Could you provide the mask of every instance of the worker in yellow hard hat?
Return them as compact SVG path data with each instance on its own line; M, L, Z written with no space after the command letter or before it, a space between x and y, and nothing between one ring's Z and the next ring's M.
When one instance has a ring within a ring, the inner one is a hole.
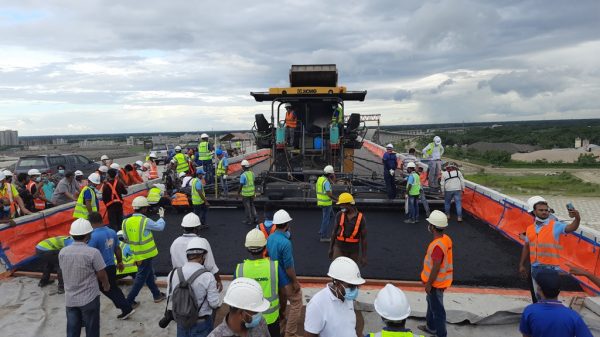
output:
M355 201L353 197L350 193L345 192L340 195L336 204L340 206L341 210L336 215L334 229L332 233L330 248L329 253L329 257L333 260L340 256L345 256L350 258L358 264L366 265L367 261L367 237L366 222L363 213L358 211L355 205Z

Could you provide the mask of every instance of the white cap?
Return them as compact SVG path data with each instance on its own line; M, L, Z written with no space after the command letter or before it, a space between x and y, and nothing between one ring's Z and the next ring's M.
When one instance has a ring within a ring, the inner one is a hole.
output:
M132 202L132 206L134 209L138 209L143 207L147 207L150 206L146 197L142 196L139 196L135 198L134 199Z
M334 169L333 166L329 165L327 165L324 169L324 173L327 174L332 174L334 173Z
M84 175L82 171L78 170L77 169L74 173L75 176L82 176Z
M107 173L109 168L107 166L103 165L99 167L98 170L99 171L105 173Z
M140 167L144 166L143 165L143 162L140 160L139 160L134 163Z
M283 224L292 221L292 219L287 211L281 209L274 213L272 224L273 223L274 225Z
M528 212L532 212L534 210L534 206L538 203L543 202L547 202L543 197L539 196L534 196L530 198L529 198L527 202L528 208Z
M239 277L232 281L229 286L224 297L224 302L230 306L240 309L255 312L262 312L267 310L270 306L270 302L264 298L263 291L259 283L253 279L243 277Z
M438 228L446 228L448 225L448 219L445 213L442 212L438 210L435 210L431 212L429 217L425 219L429 222L429 223Z
M175 146L174 150L177 151L181 151L182 150L181 146L177 145L178 146Z
M401 321L407 319L411 312L411 309L406 296L402 290L388 283L384 288L379 291L374 302L374 306L377 313L386 320L393 321Z
M118 170L120 169L120 165L116 163L112 163L110 166L110 168Z
M393 144L389 143L391 144L387 144L386 147L386 148L390 148L393 149L394 148Z
M254 228L247 233L245 241L245 247L248 248L261 248L266 246L267 241L262 231L256 228Z
M31 176L37 175L41 175L40 171L37 169L31 169L28 171L28 175Z
M152 158L157 158L157 156L155 152L150 152L149 157Z
M92 172L88 177L88 181L89 181L94 184L100 184L101 181L100 176L97 172Z
M246 160L242 160L241 165L241 166L245 167L249 167L250 165L250 163Z
M434 143L437 145L441 144L441 142L442 142L440 137L439 136L435 136L433 139Z
M186 173L184 172L180 172L178 175L179 178L185 177L186 175Z
M188 243L186 248L186 252L188 252L196 250L202 250L205 252L209 251L208 242L206 239L198 237L193 237Z
M187 228L192 228L196 227L201 226L201 221L199 217L199 216L192 212L190 212L183 217L181 224L182 227Z
M106 155L102 155L100 159L103 160L109 160L109 157L105 154Z
M12 177L13 175L13 173L9 170L5 170L1 172L7 177Z
M412 161L411 161L407 163L407 168L416 168L416 164Z
M342 256L335 259L330 265L329 270L327 275L332 278L338 280L345 282L352 285L360 285L365 283L365 280L361 277L359 268L357 264L351 259L347 257Z
M71 224L71 225L69 233L71 235L78 236L85 235L92 232L93 230L91 223L86 219L80 218L76 220Z
M0 172L0 181L5 179L6 177L5 173L4 172Z
M202 133L200 137L201 138L209 138L209 137L206 133Z

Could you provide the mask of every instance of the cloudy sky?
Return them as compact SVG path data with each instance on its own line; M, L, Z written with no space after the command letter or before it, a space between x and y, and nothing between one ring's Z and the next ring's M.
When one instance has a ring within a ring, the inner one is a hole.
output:
M348 112L382 113L384 124L404 124L600 117L600 1L519 1L501 0L479 1L460 0L418 1L230 1L151 0L139 1L87 0L0 0L0 128L18 129L21 135L244 129L252 126L254 113L270 111L270 105L255 102L248 92L265 90L271 86L286 86L290 64L337 63L341 82L351 90L368 90L367 101L347 105Z

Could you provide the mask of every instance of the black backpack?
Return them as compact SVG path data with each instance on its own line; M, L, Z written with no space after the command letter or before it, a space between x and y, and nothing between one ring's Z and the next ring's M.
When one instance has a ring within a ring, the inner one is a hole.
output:
M201 275L209 271L204 268L202 268L196 271L186 280L183 274L181 266L173 270L171 274L170 281L169 298L172 299L172 310L174 319L178 324L185 328L190 328L195 325L198 319L198 312L199 310L206 300L206 295L199 307L198 305L197 298L191 286L194 281ZM179 281L178 285L173 290L172 287L173 274L177 272Z

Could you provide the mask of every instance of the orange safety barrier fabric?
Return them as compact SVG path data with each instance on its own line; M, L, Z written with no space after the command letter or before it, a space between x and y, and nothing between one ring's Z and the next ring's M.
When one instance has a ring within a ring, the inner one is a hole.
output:
M248 160L251 166L270 158L271 150L269 149L262 149L250 154L242 159ZM228 164L228 171L230 175L234 173L242 170L241 165L241 160L238 162Z

